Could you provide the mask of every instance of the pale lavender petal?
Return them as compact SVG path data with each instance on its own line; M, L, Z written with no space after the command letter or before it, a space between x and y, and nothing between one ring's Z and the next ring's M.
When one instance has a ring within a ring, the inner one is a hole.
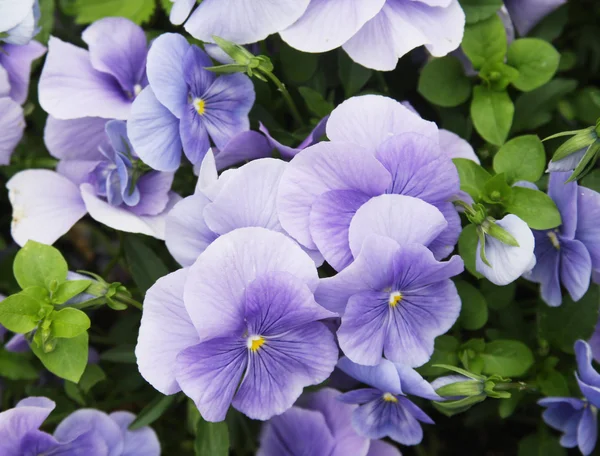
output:
M561 257L560 264L560 275L562 283L567 290L574 301L577 301L583 297L589 288L592 270L590 254L583 243L577 240L563 240L560 245L560 253Z
M217 77L214 73L204 68L212 66L212 61L206 53L198 47L194 45L189 48L186 53L183 60L184 78L189 90L191 97L199 97L204 94Z
M541 284L541 297L548 305L554 307L559 306L562 302L562 293L560 283L560 262L561 252L552 244L549 234L556 234L552 232L540 231L534 231L536 264L532 270L523 276L527 279Z
M140 195L140 200L138 204L130 208L131 212L140 215L157 215L163 212L170 200L170 190L174 177L174 173L158 172L153 171L144 175L138 180L137 185Z
M24 117L23 110L20 105L8 97L0 98L0 165L8 165L12 154L22 138L24 130L26 125Z
M596 385L591 385L586 383L580 379L578 374L576 372L575 376L580 390L583 395L590 403L596 407L600 407L600 387L594 386Z
M352 143L360 145L374 154L379 145L393 136L403 133L419 133L437 142L439 133L436 125L432 122L426 121L399 102L390 98L378 95L364 95L350 98L342 103L334 109L327 122L326 131L328 138L332 141L339 141Z
M106 17L94 22L83 31L82 36L83 41L88 45L90 61L93 67L98 71L112 75L119 83L126 94L133 99L142 88L142 82L145 77L146 58L148 50L146 37L142 28L128 19L120 17Z
M0 32L4 32L18 25L31 11L34 4L34 0L4 0L0 8Z
M584 456L586 456L592 453L596 445L598 434L598 430L597 411L591 410L591 407L587 407L583 410L583 414L579 423L577 431L578 448Z
M236 164L262 158L270 157L272 148L267 139L261 134L254 131L248 130L233 137L223 148L218 150L215 157L216 165L218 170L222 170Z
M395 366L392 362L382 358L379 364L372 366L365 366L354 363L345 356L339 360L337 367L348 375L359 381L375 388L383 393L388 392L395 395L402 394L401 384L398 372Z
M188 105L182 112L179 127L181 140L184 152L189 161L194 165L200 164L210 147L209 137L204 119L198 114L192 105Z
M9 76L6 70L0 65L0 98L9 97L10 91L10 87Z
M107 456L121 456L123 452L124 446L123 438L119 426L105 413L98 410L90 409L79 409L71 414L60 423L55 430L54 435L60 442L68 442L73 440L85 433L91 432L99 436L107 444Z
M566 0L505 0L504 2L512 20L520 35L523 36L527 34L540 20L566 2Z
M164 394L173 394L181 390L175 376L177 355L186 348L196 345L199 341L198 335L186 311L183 301L183 290L187 274L187 269L182 269L161 278L147 291L144 301L144 306L137 344L135 351L140 374L155 388Z
M302 17L290 27L281 32L281 37L292 47L305 52L326 52L341 46L353 36L365 23L376 15L385 4L385 0L373 0L366 2L359 0L312 0Z
M282 31L294 23L305 11L311 0L282 0L275 3L269 0L233 0L227 4L223 4L221 0L204 0L193 13L185 25L186 31L199 40L206 42L213 42L214 35L239 44L248 44L264 40L269 35Z
M20 401L15 408L3 411L0 415L0 451L3 455L12 456L21 456L20 448L22 439L29 433L35 433L36 440L47 440L39 433L38 429L49 415L55 406L54 402L44 397L30 397ZM36 442L32 440L29 444L33 446Z
M380 440L371 440L369 451L367 456L402 456L399 449L392 445L384 441Z
M585 147L580 150L571 154L566 157L556 161L551 160L548 164L547 172L553 173L554 172L568 172L574 170L577 166L587 151L587 147Z
M313 261L293 240L283 234L262 228L251 227L237 229L220 237L207 247L190 269L190 279L186 283L184 293L184 301L189 314L203 341L239 330L244 320L243 294L247 285L261 275L271 272L286 272L294 275L314 291L318 282L317 272Z
M151 167L160 171L174 171L178 169L181 160L182 146L180 135L179 120L156 99L151 87L146 87L138 96L133 104L130 119L127 123L128 136L138 156Z
M145 426L139 429L129 432L128 427L134 420L136 416L130 412L118 411L110 414L109 417L120 427L124 443L124 447L121 456L160 456L160 445L156 433L149 426Z
M583 243L589 252L592 260L592 267L595 269L600 269L600 194L585 187L579 187L577 204L578 210L577 228L575 238Z
M29 344L24 334L16 334L8 340L4 347L6 351L18 353L25 353L30 351Z
M48 116L44 132L44 142L51 155L59 159L68 160L102 160L103 156L98 149L102 148L107 149L109 147L108 139L106 135L106 127L107 119L92 117L86 117L75 119L63 120Z
M36 1L33 7L21 22L6 32L6 36L1 39L7 43L18 45L27 45L39 31L37 24L40 15L38 2Z
M166 222L166 246L173 257L183 266L189 266L193 264L201 253L219 236L209 229L205 222L203 214L204 209L210 200L201 193L196 193L195 195L185 198L175 205L168 215Z
M590 345L586 342L582 340L577 340L574 346L577 363L577 369L581 380L587 384L600 387L600 374L592 367L592 351Z
M462 228L462 224L458 210L452 202L438 204L436 205L448 223L447 227L441 232L439 236L430 243L428 247L434 254L435 258L439 260L448 256L454 249L458 241Z
M196 0L173 0L173 5L170 14L169 18L171 23L175 25L181 25L187 19L193 8L196 4Z
M184 393L193 400L205 421L221 421L225 419L227 411L242 377L248 361L248 350L244 341L240 336L239 339L213 339L188 348L178 354L176 366L176 379Z
M347 392L339 396L338 399L341 402L351 405L355 405L367 403L371 401L376 400L381 397L381 391L377 389L373 388L362 388ZM343 372L338 370L334 372ZM351 376L347 378L352 379Z
M394 279L396 287L408 290L420 290L428 285L449 279L462 273L464 269L464 264L462 258L457 255L452 256L448 261L442 262L436 260L431 252L422 245L413 243L404 243L394 250Z
M558 172L550 173L548 188L548 194L556 204L561 215L562 223L560 229L561 235L568 239L574 239L577 226L577 219L578 209L577 205L578 199L578 187L577 182L565 183L572 173L568 172L564 173Z
M46 244L52 244L72 227L87 211L82 199L78 187L66 178L55 172L47 170L27 170L16 174L6 184L9 191L9 198L13 208L13 216L11 231L13 238L19 245L24 245L29 239Z
M435 388L418 373L417 371L410 367L405 365L396 363L395 365L398 371L400 378L401 386L404 394L408 394L432 400L441 400L440 396L435 392Z
M285 160L290 160L302 150L320 141L320 139L326 134L326 127L329 116L322 118L307 137L295 148L283 145L274 139L270 134L266 127L261 123L259 123L259 129L266 137L271 147L277 150Z
M446 155L452 159L457 158L461 158L468 159L480 164L480 161L471 145L465 140L456 134L448 130L440 129L439 132L439 145L441 149Z
M0 66L4 68L8 74L10 85L10 96L13 100L22 105L27 100L32 62L40 57L46 52L46 48L36 41L32 41L27 44L22 46L7 44L3 46L3 50L0 54Z
M82 117L98 117L122 119L127 119L130 112L132 100L126 97L116 79L112 76L95 70L91 65L89 52L51 36L48 46L48 53L40 79L39 90L39 101L43 109L54 117L61 119L70 119Z
M90 182L93 177L93 173L98 166L102 163L102 161L84 160L62 160L57 163L56 170L57 172L68 179L72 182L77 185Z

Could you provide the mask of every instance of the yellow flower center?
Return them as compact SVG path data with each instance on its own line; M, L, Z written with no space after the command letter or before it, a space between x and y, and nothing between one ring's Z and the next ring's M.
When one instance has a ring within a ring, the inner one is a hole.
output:
M265 343L265 339L263 337L259 336L252 336L247 338L247 345L248 349L254 352L255 352Z
M558 250L560 250L560 242L557 235L555 231L549 231L547 234L553 246Z
M205 101L201 99L197 98L193 100L193 103L194 107L199 115L203 115L205 112Z
M397 291L390 293L389 300L389 305L393 308L395 308L398 304L402 300L403 296L400 291Z
M398 400L395 396L388 392L385 392L383 396L383 400L387 402L397 403L398 401Z

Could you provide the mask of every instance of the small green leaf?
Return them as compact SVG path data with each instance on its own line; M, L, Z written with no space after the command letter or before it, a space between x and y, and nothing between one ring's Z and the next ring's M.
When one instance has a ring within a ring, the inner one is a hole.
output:
M511 397L501 400L499 404L498 410L499 412L499 416L503 419L507 418L513 414L520 401L523 397L523 393L518 391L511 393Z
M162 416L173 403L177 397L176 395L165 396L163 394L158 395L140 411L136 418L129 426L129 430L133 431L150 425Z
M476 130L484 139L493 144L500 146L505 142L511 127L514 114L514 106L511 99L506 91L494 91L488 88L481 86L474 87L474 95L471 104L471 116Z
M481 328L486 324L488 317L488 308L484 297L479 290L467 282L460 280L455 282L462 304L460 315L458 321L463 328L469 330L476 330Z
M52 304L62 304L83 292L92 284L92 280L70 280L72 281L67 281L60 284L56 292L52 294Z
M341 82L344 89L345 97L349 98L357 94L365 85L369 80L373 74L373 71L355 62L348 56L346 52L341 51L337 54L339 55L338 68L338 74Z
M459 237L458 244L458 250L460 255L464 262L466 268L471 274L477 278L481 278L483 277L476 269L476 255L478 242L478 238L475 225L469 223L462 231Z
M120 16L131 20L137 24L141 24L148 21L151 17L156 7L155 0L76 0L73 6L76 16L75 22L78 24L88 24L105 17L114 16Z
M94 386L106 379L106 374L99 365L95 364L88 364L78 384L78 386L84 393L88 393Z
M124 345L119 345L111 349L104 351L100 356L101 360L115 363L134 364L136 363L135 349L135 345L126 344L122 344Z
M534 360L532 352L526 345L519 341L513 340L496 340L486 344L484 352L480 354L484 362L483 373L490 375L495 374L504 377L518 377L524 375L533 364Z
M34 380L38 378L38 373L35 367L29 361L30 354L9 352L3 349L0 352L0 377L12 380Z
M498 286L487 280L484 280L479 283L481 283L480 288L485 297L488 307L494 310L501 310L509 306L514 301L516 289L516 283L514 282L505 286Z
M229 453L229 447L230 447L228 426L226 422L211 423L201 419L199 422L194 445L195 455L198 456L227 456Z
M567 381L564 375L553 369L541 373L536 378L536 380L541 392L544 396L555 397L568 397L570 394Z
M64 390L66 395L73 401L82 407L86 407L86 401L80 389L76 384L68 380L64 382Z
M531 182L535 182L540 179L544 172L546 165L546 157L543 144L536 135L527 135L512 139L503 145L494 157L493 164L494 171L497 173L504 173L509 183L513 183L517 181L523 180Z
M505 90L509 84L518 79L519 75L519 71L512 67L501 62L491 61L484 64L479 73L479 77L486 82L489 87L494 90L497 91Z
M42 308L42 303L23 292L19 292L6 298L0 302L0 324L10 331L17 333L26 333L36 328L40 319L39 313Z
M471 196L475 201L479 200L481 195L484 190L486 182L492 177L486 170L472 160L459 158L452 159L458 171L460 182L460 188Z
M51 326L52 336L59 338L72 338L78 336L88 330L91 326L91 322L88 316L83 311L73 308L66 308L53 312L50 317L52 321Z
M558 439L550 436L547 434L534 434L526 437L519 442L518 451L518 456L567 456L567 450L560 445Z
M13 266L13 270L16 280L23 290L28 287L36 286L48 289L54 281L57 286L66 280L68 271L68 265L61 253L54 247L29 240L24 247L20 249L15 258Z
M470 80L465 74L464 68L462 64L456 57L451 56L447 56L430 60L422 70L419 78L418 87L419 93L432 103L444 107L452 107L457 106L467 101L471 94L472 85Z
M445 365L456 366L458 363L458 358L457 351L459 346L459 342L455 337L448 335L443 335L436 338L435 341L434 351L429 361L424 365L418 368L419 374L426 376L439 376L447 373L446 369L434 366L436 365Z
M494 15L503 5L502 0L459 0L461 6L465 14L467 24L472 24L489 18Z
M56 339L56 345L53 351L46 353L34 343L30 344L31 349L49 371L60 377L73 382L78 383L86 367L88 358L88 334L85 332L76 337L67 339Z
M319 55L309 53L301 52L282 43L282 46L278 53L281 60L281 67L286 79L293 84L300 84L304 83L310 79L318 68L319 60Z
M506 32L502 20L496 15L492 15L488 19L472 24L466 26L462 43L462 48L464 52L471 61L475 69L481 69L486 62L503 62L507 49L507 43Z
M320 118L324 117L330 114L334 107L330 101L325 100L321 94L315 90L308 87L300 87L298 90L305 102L309 110L315 115Z
M502 173L501 173L494 176L485 183L482 199L486 202L492 204L502 204L505 202L509 201L513 193L513 189L506 183L506 176Z
M522 91L527 92L540 87L550 81L556 72L558 68L560 60L560 55L551 44L543 40L535 38L522 38L514 41L508 49L507 56L507 63L519 71L518 78L512 83L516 88Z
M168 274L169 270L155 252L150 248L138 237L130 235L125 238L125 255L130 268L131 273L136 284L143 294L160 278Z
M560 226L562 222L560 214L553 200L546 194L537 190L521 187L513 187L513 192L511 200L504 204L505 209L512 214L516 215L528 224L530 228L537 230L546 230Z

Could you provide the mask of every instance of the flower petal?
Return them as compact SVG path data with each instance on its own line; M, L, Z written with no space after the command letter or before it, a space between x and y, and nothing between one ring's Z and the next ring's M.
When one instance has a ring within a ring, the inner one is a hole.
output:
M577 205L578 209L577 218L577 229L574 237L582 242L588 250L592 259L592 265L594 269L600 269L600 194L585 187L579 187Z
M0 31L4 32L18 25L31 11L34 4L34 0L4 0L1 6L0 13Z
M69 442L81 436L86 433L92 433L97 435L104 441L107 446L107 456L118 456L123 455L124 443L120 428L106 413L93 409L80 409L67 416L57 427L53 435L61 442Z
M598 434L597 412L590 409L590 407L586 407L583 411L583 413L577 429L577 437L579 450L581 451L582 455L586 456L592 453L596 445Z
M22 105L27 99L28 94L32 62L40 57L46 52L46 48L36 41L32 41L27 44L22 46L7 44L3 46L3 51L0 55L0 67L4 68L8 74L10 85L10 96L13 100Z
M592 267L590 255L583 243L576 240L562 240L560 247L560 253L561 257L560 264L560 275L562 283L568 291L574 301L577 301L583 297L589 288L592 271Z
M451 159L458 158L463 158L468 159L480 164L480 161L471 145L467 141L449 130L441 129L439 131L439 144L442 151Z
M342 357L338 362L337 367L346 374L359 381L375 388L383 393L388 392L395 395L402 393L399 375L395 366L392 362L382 358L380 362L374 366L366 366L354 363L346 357Z
M17 103L8 97L0 98L0 165L8 165L12 154L21 140L26 125L22 107Z
M216 165L218 170L222 170L236 164L239 164L244 162L262 158L270 157L272 148L265 136L252 130L248 130L235 136L221 149L220 148L215 157Z
M103 156L100 151L101 148L106 149L110 147L106 133L106 127L107 119L92 117L86 117L75 119L63 120L48 116L44 132L44 142L50 154L56 158L63 160L103 160Z
M530 30L542 19L547 15L566 2L566 0L530 0L526 1L518 0L505 0L505 5L516 28L521 36L527 35Z
M153 429L148 426L132 431L128 431L128 426L134 421L135 415L130 412L118 411L110 414L109 417L120 427L124 443L124 449L120 456L138 456L142 454L145 456L160 456L160 444L156 434Z
M561 215L562 223L560 230L562 235L568 239L573 239L577 226L577 216L578 212L577 201L578 187L577 182L565 183L572 173L552 172L550 175L548 187L548 194L556 204Z
M171 10L169 19L172 24L177 25L181 25L187 19L193 8L196 4L196 0L175 0Z

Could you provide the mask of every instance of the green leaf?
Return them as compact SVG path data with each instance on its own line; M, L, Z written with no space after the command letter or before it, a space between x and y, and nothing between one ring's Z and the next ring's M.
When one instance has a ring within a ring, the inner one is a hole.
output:
M536 378L536 380L541 392L544 396L555 397L568 397L570 394L567 381L564 375L553 369L549 370L550 371L540 373Z
M420 374L424 376L439 376L447 373L446 369L438 367L434 367L434 365L445 365L456 366L458 363L458 358L457 351L459 346L459 342L455 337L448 335L443 335L436 338L435 341L434 351L429 361L424 365L417 369Z
M52 294L52 304L62 304L83 292L92 284L92 280L72 280L61 283L58 288L57 291Z
M476 201L480 199L480 197L484 190L486 182L492 177L485 169L473 161L468 159L456 158L452 160L458 171L460 182L460 188L471 196Z
M476 330L482 328L486 323L488 319L488 308L484 297L479 290L467 282L458 279L455 283L462 302L461 312L458 321L463 328L469 330Z
M229 434L228 427L226 422L211 423L201 419L198 424L195 443L194 444L195 456L227 456L229 453L230 442L229 444Z
M462 44L462 48L464 52L471 61L475 69L481 69L486 62L503 62L507 49L507 43L506 32L502 21L497 15L493 15L487 19L474 24L466 25Z
M581 180L580 184L585 187L593 190L600 193L600 169L596 169L590 173Z
M422 70L419 78L418 87L419 93L432 103L444 107L452 107L457 106L467 101L471 94L471 81L465 74L464 68L462 64L456 57L451 56L447 56L430 60Z
M15 258L13 266L14 275L19 285L24 289L28 287L37 286L44 288L49 289L52 283L56 281L56 287L67 279L68 265L61 253L54 247L29 240L24 247L20 249Z
M552 114L560 101L577 87L577 81L569 79L554 79L545 85L531 92L525 93L519 96L516 101L515 108L515 116L513 124L513 132L517 132L535 129L549 122L552 118Z
M40 18L38 22L38 27L40 28L40 32L35 36L35 40L45 45L47 45L49 38L52 33L53 28L54 24L54 15L55 5L54 0L40 0L39 3L40 14Z
M86 401L80 389L76 384L70 381L64 381L64 390L66 395L73 401L82 407L86 407Z
M489 18L494 15L503 5L502 0L459 0L461 6L465 14L467 24L472 24Z
M550 43L536 38L522 38L514 41L508 49L507 56L507 64L519 70L519 77L512 83L516 88L522 91L527 92L540 87L550 81L556 72L558 68L560 60L560 55Z
M72 338L78 336L88 330L91 326L91 322L88 316L81 310L73 308L65 308L61 310L53 312L50 317L52 321L51 326L52 336L59 338Z
M99 365L95 364L88 364L78 384L78 386L84 393L88 393L94 386L106 379L106 374Z
M12 380L34 380L38 378L38 374L37 370L30 362L28 358L31 354L9 352L3 349L0 352L0 377Z
M125 237L125 254L133 279L143 294L161 277L167 275L169 271L162 261L151 248L150 248L136 236L131 235Z
M489 87L494 90L497 91L505 90L509 84L518 79L519 75L519 71L511 66L504 64L503 62L491 61L484 64L479 73L479 77L486 82Z
M308 87L299 87L298 90L305 102L309 110L315 115L320 118L324 117L330 114L334 107L330 101L325 100L321 94L315 90Z
M339 58L338 63L338 74L345 93L345 98L349 98L357 94L365 85L369 80L373 74L373 71L355 62L348 56L346 52L340 51L338 54Z
M519 341L513 340L496 340L486 344L484 352L479 355L483 358L484 364L483 373L490 375L495 374L505 377L518 377L524 375L533 364L534 360L532 352L526 345Z
M585 124L594 125L599 117L600 119L600 89L592 86L588 86L579 91L576 96L574 102L575 113L578 119L585 123Z
M88 24L105 17L114 16L120 16L131 20L137 24L141 24L148 21L151 17L156 7L155 0L75 0L73 7L76 15L75 22L78 24Z
M482 198L486 202L492 204L501 204L507 201L512 197L513 191L512 187L507 184L506 177L503 173L501 173L494 176L486 182Z
M464 262L466 268L471 274L477 278L481 278L483 277L476 269L476 255L478 242L478 238L475 225L469 223L462 231L459 237L458 244L458 250L460 255Z
M34 343L29 344L34 353L48 370L57 376L73 382L78 383L86 367L88 358L88 334L85 332L76 337L67 339L56 339L56 345L53 351L46 353Z
M527 135L512 139L503 145L495 155L493 161L493 168L496 173L504 173L509 183L513 183L522 180L533 182L538 181L543 174L546 166L546 157L543 144L539 138L535 135Z
M567 456L567 450L560 445L557 438L551 437L548 435L538 434L533 434L522 439L519 443L518 452L518 456Z
M516 283L514 282L505 286L498 286L487 280L480 281L480 288L485 298L489 308L496 310L501 310L509 306L514 301L516 289Z
M550 307L542 303L539 312L539 320L540 336L546 340L553 346L561 350L566 353L572 354L575 341L579 339L588 340L594 331L595 326L598 319L598 306L599 300L598 287L592 286L584 297L575 303L566 293L563 299L562 305L558 307Z
M546 230L560 226L562 222L560 214L553 200L547 194L537 190L521 187L513 187L513 193L510 201L504 204L505 209L509 212L519 217L528 224L530 228L537 230Z
M500 401L498 409L499 413L499 416L503 419L507 418L513 414L520 401L523 397L523 393L518 391L514 392L511 392L511 397L504 399Z
M319 54L314 54L301 52L286 45L282 45L279 54L281 61L281 66L286 79L293 84L302 84L309 80L317 70L319 62Z
M39 313L42 308L42 303L23 292L19 292L6 298L0 302L0 324L10 331L17 333L26 333L36 328L40 319Z
M162 416L173 403L177 397L176 395L165 396L161 394L155 397L151 402L142 409L135 419L129 426L129 430L133 431L150 425Z
M498 92L482 86L478 86L474 88L474 95L471 104L471 116L476 130L484 139L493 144L500 146L505 142L511 127L514 111L514 106L507 92L503 91Z
M111 349L104 351L100 356L101 360L115 363L134 364L136 363L135 346L131 344L122 344L124 345L119 345Z

